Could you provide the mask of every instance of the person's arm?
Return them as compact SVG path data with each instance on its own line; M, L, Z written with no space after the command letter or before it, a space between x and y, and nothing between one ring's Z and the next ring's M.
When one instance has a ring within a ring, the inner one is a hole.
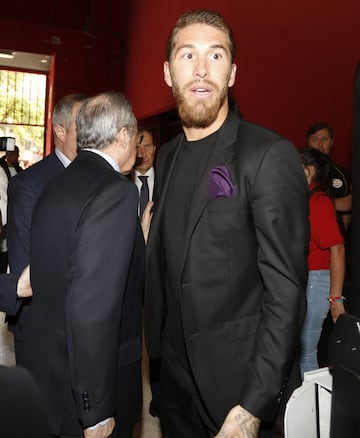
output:
M16 315L18 308L17 304L18 298L26 298L32 296L32 290L30 282L30 270L28 265L23 271L19 278L16 274L6 273L0 274L0 311L4 312L12 316Z
M260 425L260 419L254 416L247 411L243 408L238 405L233 408L228 414L219 432L215 438L257 438Z
M10 315L15 315L17 310L17 287L18 277L15 275L4 273L0 275L0 311L4 312Z
M1 166L0 168L0 208L2 225L5 229L7 222L7 205L8 197L7 193L8 187L8 178L3 168Z
M20 276L17 283L17 294L18 298L27 298L32 296L32 289L30 279L30 265L28 265L23 271Z
M336 211L337 211L344 214L351 214L352 206L352 195L351 193L346 196L333 199Z
M84 429L84 438L109 438L111 435L115 426L115 421L113 417L111 417L103 421L92 427L91 427Z
M7 236L7 240L9 256L9 263L11 272L15 274L20 275L23 270L30 262L30 242L31 220L34 206L37 199L37 194L32 191L32 183L29 179L25 180L21 174L11 178L9 184L8 219Z
M94 429L86 430L103 420L113 416L116 405L116 380L118 363L119 329L121 322L123 301L128 278L128 273L138 222L137 210L138 196L136 186L126 181L106 186L95 196L89 202L74 231L74 240L69 258L69 279L65 311L66 323L66 337L68 346L70 371L73 390L77 403L79 416L88 437L92 436ZM99 432L106 429L98 427Z
M344 244L339 244L330 247L330 289L329 293L330 309L332 318L334 323L336 322L340 314L345 313L345 309L343 303L343 286L345 274L345 248Z
M152 210L154 203L153 201L150 201L145 208L141 220L141 226L143 233L145 243L147 243L148 236L152 217L153 215Z
M238 404L256 417L269 421L275 414L280 394L287 377L297 346L297 342L305 314L306 307L307 259L309 239L309 191L296 148L284 139L279 139L267 147L254 164L255 168L253 181L249 182L249 198L258 248L257 264L264 290L255 344L244 380L244 386Z

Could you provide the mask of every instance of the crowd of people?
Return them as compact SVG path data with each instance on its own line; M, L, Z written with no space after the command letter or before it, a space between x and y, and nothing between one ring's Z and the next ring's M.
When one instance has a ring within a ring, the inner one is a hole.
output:
M251 123L229 108L228 89L236 83L236 46L231 29L220 14L207 10L195 10L181 14L167 41L163 77L175 97L183 132L157 149L151 129L138 125L130 103L122 93L107 91L91 97L75 94L62 97L53 110L54 153L8 180L7 237L10 273L1 275L0 308L8 313L8 326L14 335L16 360L20 375L34 398L38 417L19 424L19 435L12 429L13 437L131 438L142 409L142 333L150 360L151 386L153 397L149 412L159 417L164 438L195 438L276 437L276 418L291 391L300 385L304 372L318 368L317 349L323 322L329 312L334 323L344 311L345 241L351 228L351 184L348 174L329 159L335 137L329 125L321 123L308 128L307 147L299 150L289 141L270 130ZM0 381L18 378L0 367Z

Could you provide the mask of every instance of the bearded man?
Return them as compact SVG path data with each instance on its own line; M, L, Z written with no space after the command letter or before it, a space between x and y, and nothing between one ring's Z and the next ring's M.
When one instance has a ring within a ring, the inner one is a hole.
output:
M261 422L271 422L276 414L280 397L295 351L305 309L305 292L307 276L308 216L308 190L296 149L292 144L269 130L244 121L228 108L228 89L236 82L235 45L230 28L218 13L206 10L194 10L181 16L170 34L167 44L167 59L164 65L165 82L172 88L182 123L183 133L160 149L157 164L156 184L157 200L148 240L145 303L145 337L150 358L161 358L160 418L164 436L170 438L257 437Z

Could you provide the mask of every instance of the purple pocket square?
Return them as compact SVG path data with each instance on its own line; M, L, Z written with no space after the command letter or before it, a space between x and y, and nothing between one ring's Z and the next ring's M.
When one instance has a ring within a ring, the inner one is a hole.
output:
M232 181L231 176L228 169L224 166L217 166L210 170L209 177L209 187L208 185L209 193L209 199L212 200L219 198L231 198L235 196L236 192L235 187Z

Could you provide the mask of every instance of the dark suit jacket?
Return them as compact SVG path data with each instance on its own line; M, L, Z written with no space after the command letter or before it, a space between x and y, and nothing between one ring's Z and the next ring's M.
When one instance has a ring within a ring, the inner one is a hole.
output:
M138 194L135 185L122 175L114 170L105 159L90 151L82 151L69 167L50 183L44 190L34 210L31 234L31 278L33 289L33 299L30 310L24 318L21 351L24 366L30 370L38 384L47 409L51 434L79 435L81 430L115 414L123 427L129 425L140 414L142 397L141 388L141 324L144 254L144 242L137 215ZM62 425L67 414L77 421L77 430L62 430Z
M40 195L47 184L65 168L54 152L37 163L13 177L9 180L8 195L8 214L7 237L10 271L15 277L20 275L23 270L30 262L30 235L32 214L35 205ZM20 339L22 327L22 314L26 312L29 304L31 300L17 300L16 289L8 291L8 314L13 315L18 312L17 318L9 318L9 327L14 333L16 342Z
M214 149L208 161L198 170L199 180L192 198L187 232L184 238L184 253L179 255L183 268L179 286L184 336L191 369L202 398L213 421L219 427L230 409L238 404L262 419L270 421L275 413L279 396L297 341L305 310L305 292L307 276L306 258L309 238L308 217L308 189L296 149L286 140L263 128L241 120L234 114L230 114L219 132ZM166 316L164 265L161 239L162 215L165 197L182 140L181 136L161 148L157 164L157 185L160 197L154 215L147 247L145 306L145 338L150 357L159 357L161 350L161 336ZM225 166L230 172L236 191L235 197L210 200L208 192L209 171L216 166Z
M0 311L5 312L11 315L15 313L17 297L17 288L18 276L11 274L4 273L0 275Z
M49 438L49 433L47 427L46 417L37 386L33 378L28 371L20 367L8 367L0 366L0 418L1 436L15 438Z

